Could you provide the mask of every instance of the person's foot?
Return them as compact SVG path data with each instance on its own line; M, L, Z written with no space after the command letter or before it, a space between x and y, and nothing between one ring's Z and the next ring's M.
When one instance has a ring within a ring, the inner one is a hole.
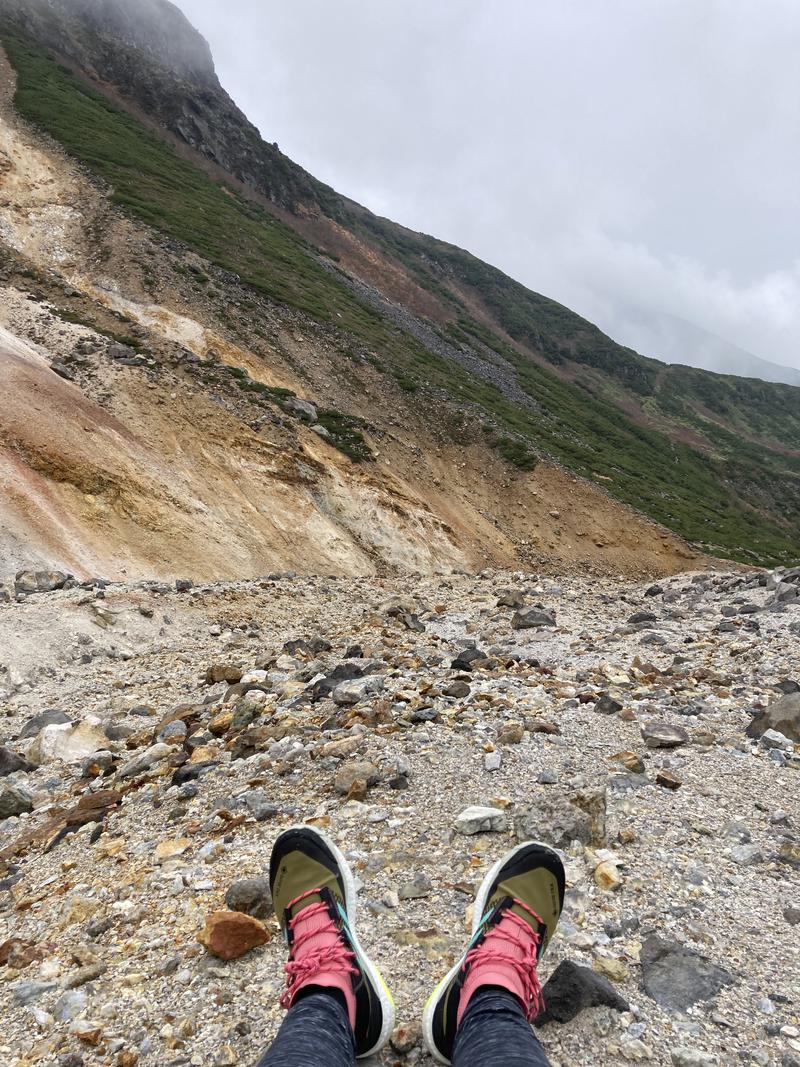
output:
M537 964L555 930L563 907L565 884L563 864L557 853L546 845L527 842L510 851L490 869L479 888L474 905L473 936L462 957L439 984L425 1006L423 1017L423 1035L429 1051L440 1062L450 1064L456 1032L472 996L482 986L502 987L520 1001L528 1019L533 1020L543 1007Z
M356 891L353 875L342 853L325 835L310 827L298 825L283 832L274 843L270 864L270 885L276 912L289 947L289 959L286 965L287 987L280 1003L289 1008L302 992L316 989L327 990L343 999L354 1031L357 1057L366 1056L380 1049L387 1041L394 1026L395 1010L391 995L380 973L361 948L355 933Z

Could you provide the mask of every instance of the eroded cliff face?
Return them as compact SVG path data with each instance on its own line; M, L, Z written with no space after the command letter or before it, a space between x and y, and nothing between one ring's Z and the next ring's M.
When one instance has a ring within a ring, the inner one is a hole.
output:
M487 563L553 565L638 573L663 573L682 569L695 556L676 539L557 467L543 462L532 472L511 471L469 428L458 441L440 426L376 371L343 369L337 337L299 313L261 299L225 273L121 214L65 155L19 120L12 109L13 72L4 59L0 65L0 233L5 259L0 295L0 566L2 577L27 564L49 563L85 575L144 577L190 573L199 578L261 574L277 569L346 574L479 568ZM360 419L371 461L356 463L316 426L262 398L291 392L318 407ZM234 320L220 321L207 291L213 286Z

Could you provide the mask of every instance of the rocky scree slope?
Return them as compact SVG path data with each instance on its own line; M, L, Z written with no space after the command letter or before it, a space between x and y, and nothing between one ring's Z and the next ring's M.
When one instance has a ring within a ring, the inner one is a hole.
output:
M800 569L776 573L688 573L652 585L510 573L384 580L271 575L247 582L108 584L97 580L49 593L37 575L21 577L26 597L0 606L0 1054L7 1067L251 1063L278 1026L284 951L264 879L271 844L284 827L302 820L325 829L346 853L359 878L361 935L395 992L401 1023L379 1063L427 1064L419 1034L419 1007L467 938L473 894L486 868L519 839L535 836L562 850L568 886L565 914L542 966L548 1008L538 1030L555 1067L637 1062L682 1067L747 1064L793 1067L800 1061L798 842L800 746Z
M491 446L473 409L438 393L435 416L374 363L356 357L351 333L294 306L301 290L271 296L112 204L111 195L53 143L20 120L10 104L18 85L12 67L0 56L0 383L6 400L0 413L0 581L26 566L55 566L80 576L173 576L187 568L199 578L250 576L281 567L337 573L468 568L526 560L531 565L640 575L670 573L701 557L676 538L557 464L541 461L531 471L510 463ZM207 219L217 211L219 190L199 174L181 194ZM286 255L302 255L279 228L276 232L259 219L247 236L272 257L275 232ZM130 125L140 168L164 149L152 141L140 146ZM341 300L341 314L381 323L366 307ZM89 121L108 119L117 133L117 112L107 111ZM397 330L387 336L400 352Z
M432 421L454 400L463 417L480 429L480 442L523 470L547 455L705 549L745 560L790 562L796 556L800 513L800 407L798 389L659 364L617 345L573 312L523 287L459 249L378 218L320 184L258 136L219 85L204 42L169 3L152 3L136 19L115 0L23 4L3 0L8 48L20 79L16 106L112 186L115 202L275 299L337 329L348 370L372 369L395 382ZM40 46L54 50L73 73L52 63ZM175 32L158 38L159 28L168 23ZM174 43L154 48L155 38Z

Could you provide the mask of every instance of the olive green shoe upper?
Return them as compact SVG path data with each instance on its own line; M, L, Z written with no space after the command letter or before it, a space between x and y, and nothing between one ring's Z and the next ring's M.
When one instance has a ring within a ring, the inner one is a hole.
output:
M292 828L279 836L274 845L270 865L270 884L276 915L285 934L288 919L293 917L297 909L310 901L301 901L290 910L290 904L311 891L327 888L347 914L352 906L348 872L343 868L323 837L310 829Z
M495 882L481 911L480 919L484 917L505 897L522 901L530 911L515 904L509 909L530 924L540 937L539 957L545 951L554 932L562 911L565 888L563 868L556 854L551 852L549 857L540 850L540 846L535 846L537 852L527 849L511 860L501 873L500 880ZM531 910L543 920L542 926L534 921L531 915ZM537 862L535 866L530 865L534 856Z
M503 912L511 911L530 926L537 939L537 958L541 958L554 933L562 911L565 892L565 876L562 862L557 853L546 845L528 842L512 850L499 860L486 875L477 893L474 908L473 936L460 959L440 983L428 1001L423 1014L423 1036L429 1050L438 1062L450 1064L456 1034L462 990L469 970L468 956L485 938L488 930L501 919Z
M372 1055L387 1042L394 1026L395 1010L391 995L379 971L361 947L355 930L356 888L353 875L343 855L331 841L312 827L300 826L291 828L280 835L274 844L270 865L270 884L276 913L290 949L290 962L293 958L296 929L304 924L301 915L303 909L323 905L353 964L351 979L355 1003L354 1036L356 1057ZM287 968L291 976L291 961Z

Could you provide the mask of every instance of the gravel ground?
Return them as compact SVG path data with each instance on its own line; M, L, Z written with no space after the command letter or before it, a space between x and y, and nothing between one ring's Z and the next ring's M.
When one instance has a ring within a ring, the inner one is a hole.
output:
M209 953L196 938L236 880L265 874L272 841L285 826L308 819L326 830L349 856L360 882L360 935L394 992L403 1033L376 1060L380 1063L428 1063L417 1021L428 993L465 944L472 896L486 868L528 829L563 848L569 886L564 916L540 969L543 981L566 959L606 976L630 1010L595 1007L537 1030L555 1067L648 1061L654 1064L800 1064L799 737L751 738L744 733L757 711L782 700L791 713L800 677L800 601L780 575L710 572L644 585L495 573L384 580L279 577L177 590L157 584L63 589L0 605L0 717L0 892L0 1062L5 1065L251 1065L279 1025L284 952L278 936L227 964ZM680 1012L658 1002L647 951L653 934L702 956L697 1001ZM492 806L499 830L467 836L454 828L459 814L470 805ZM343 662L370 682L343 681L334 702L323 680ZM521 614L502 599L541 609L552 624L517 629ZM24 727L47 708L62 711L63 726ZM548 811L576 816L556 842ZM95 798L95 817L64 815ZM589 795L594 817L590 834L579 805ZM451 661L472 646L474 662L454 669ZM726 973L721 989L708 979L712 964ZM13 753L36 766L7 771ZM675 747L651 747L663 734Z

